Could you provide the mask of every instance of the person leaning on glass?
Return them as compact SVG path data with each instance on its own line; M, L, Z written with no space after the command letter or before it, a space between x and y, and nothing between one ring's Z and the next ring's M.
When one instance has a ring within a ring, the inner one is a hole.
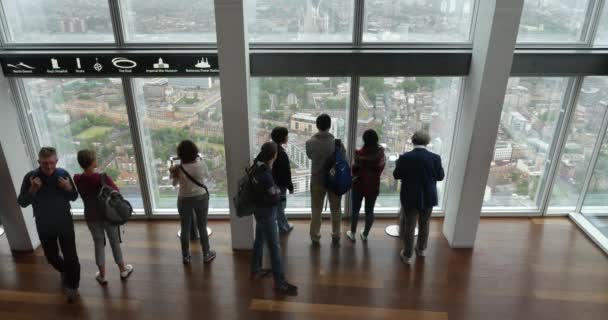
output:
M203 182L205 162L200 161L198 148L191 140L185 140L180 142L177 148L177 154L181 162L177 165L171 165L170 170L172 182L174 186L179 185L177 206L180 218L181 229L182 231L180 235L182 254L182 263L189 264L191 260L190 248L189 247L191 225L193 221L192 215L196 216L197 227L200 237L200 242L203 252L203 261L206 263L210 262L216 257L216 253L210 249L209 239L207 231L207 219L209 203L209 194Z

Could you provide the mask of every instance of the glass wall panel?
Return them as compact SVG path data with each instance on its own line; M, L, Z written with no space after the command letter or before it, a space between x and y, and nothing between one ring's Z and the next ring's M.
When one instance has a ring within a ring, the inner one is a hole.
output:
M134 87L138 116L142 130L144 154L146 161L155 213L175 213L178 189L172 186L169 176L170 157L176 156L176 148L179 142L186 139L195 141L205 164L206 176L204 181L210 192L209 210L228 208L227 185L220 87L219 79L207 77L199 78L180 78L156 78L134 79Z
M386 166L381 178L381 192L375 207L396 208L400 207L399 194L400 183L394 179L392 174L394 170L396 161L400 154L412 150L411 137L416 130L425 129L430 133L432 141L428 148L442 157L443 166L447 173L458 108L462 82L461 78L449 77L436 78L424 77L399 77L395 78L361 78L357 130L357 148L361 147L363 143L362 138L363 132L368 129L375 129L380 138L380 143L385 147ZM440 202L444 195L444 182L439 182L438 187Z
M519 28L519 32L517 40L518 43L575 43L583 40L583 33L588 17L589 0L524 0L524 6Z
M549 160L548 156L556 134L560 115L563 110L565 97L569 83L569 78L559 78L545 77L541 78L532 77L528 78L513 78L509 80L501 117L498 134L485 193L483 204L486 209L501 207L512 209L538 209L537 199L541 189L541 180L545 175Z
M597 28L597 32L594 40L594 44L597 46L604 46L608 45L608 5L604 3L600 18L598 27Z
M310 210L310 176L311 163L306 154L305 143L316 131L316 117L322 113L328 113L332 118L332 125L330 132L337 138L341 139L347 146L348 120L348 114L350 98L350 78L289 78L265 77L265 78L251 78L250 138L252 142L252 159L256 156L264 142L269 141L272 128L282 126L289 129L289 141L285 148L291 161L292 175L295 190L294 195L288 196L288 209L303 209Z
M588 191L585 197L582 209L583 215L597 228L605 235L608 236L608 138L604 138L597 163L593 173Z
M582 190L585 178L598 137L601 137L600 132L603 118L608 109L608 77L589 77L584 80L575 109L571 117L567 137L559 163L549 204L549 210L556 212L568 212L575 209Z
M5 0L0 2L6 18L7 30L5 30L7 41L13 43L113 43L114 39L108 1L78 0Z
M468 42L470 38L471 27L475 4L475 0L462 0L440 1L431 0L413 1L403 0L399 1L389 0L366 0L365 5L365 12L363 41L368 42Z
M248 29L250 42L352 42L354 16L354 0L333 0L329 1L317 0L246 0Z
M214 1L212 0L124 0L119 2L121 6L126 42L167 42L171 43L182 42L216 43Z
M98 171L107 173L116 183L124 197L129 200L135 209L143 209L143 205L126 109L121 79L23 79L26 97L29 104L29 119L40 146L52 146L57 149L59 158L58 166L65 168L72 174L83 172L77 161L77 151L85 148L95 150L97 154ZM82 209L82 203L80 199L73 207Z

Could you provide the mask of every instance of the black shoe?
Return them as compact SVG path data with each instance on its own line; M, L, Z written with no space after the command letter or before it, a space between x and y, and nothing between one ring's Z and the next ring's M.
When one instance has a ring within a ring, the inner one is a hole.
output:
M340 246L340 237L332 237L332 245L335 246Z
M272 270L270 269L261 269L260 271L256 272L252 272L250 278L253 280L258 280L264 277L269 276L272 272Z
M182 261L184 265L186 265L190 264L191 258L191 256L189 255L184 257L183 257Z
M275 289L278 293L286 295L294 296L298 294L298 287L289 283L285 281L281 286L277 287L275 287Z

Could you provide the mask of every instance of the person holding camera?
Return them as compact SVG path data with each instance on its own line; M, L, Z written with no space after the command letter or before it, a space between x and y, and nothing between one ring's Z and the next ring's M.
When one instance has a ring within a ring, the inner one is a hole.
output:
M77 160L84 172L81 174L74 174L74 180L84 204L84 214L87 225L91 233L93 239L95 251L95 260L99 270L94 277L100 285L106 285L105 253L106 235L109 242L115 262L118 266L121 280L125 280L130 276L134 269L132 265L124 263L121 247L120 226L109 223L102 214L97 209L97 197L104 183L111 188L119 192L119 190L110 177L96 172L97 162L95 150L79 150L77 156Z
M210 249L209 239L207 231L207 219L209 204L209 192L203 181L204 173L204 163L200 161L198 148L191 140L185 140L180 142L177 148L177 154L180 160L180 164L174 164L169 168L173 186L179 186L177 206L180 218L181 228L182 231L180 235L182 254L182 263L189 264L191 260L190 250L189 246L191 225L193 220L191 216L195 216L200 238L200 242L203 252L203 259L204 263L209 263L216 257L216 253Z
M73 303L77 297L80 279L80 266L76 248L75 239L74 224L72 219L70 202L78 199L78 193L70 176L66 170L57 167L58 159L56 149L51 147L44 147L39 150L38 158L39 168L27 173L23 180L18 198L19 205L24 208L32 204L38 234L47 260L61 275L62 282L69 303ZM60 247L62 255L58 254Z

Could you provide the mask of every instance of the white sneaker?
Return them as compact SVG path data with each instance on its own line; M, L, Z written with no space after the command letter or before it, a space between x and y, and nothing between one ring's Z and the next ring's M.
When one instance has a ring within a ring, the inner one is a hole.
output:
M425 253L424 250L422 250L416 249L415 251L417 256L421 257L425 257Z
M350 230L346 232L346 237L353 242L357 241L356 240L355 234L351 231Z
M101 285L106 285L107 283L107 281L104 276L103 278L100 274L100 272L97 272L95 276L96 281Z
M410 258L412 257L407 257L405 256L405 252L403 248L400 252L400 257L402 261L405 264L409 264L410 262Z
M125 271L121 271L120 274L121 279L124 280L128 278L131 274L133 272L134 268L132 265L128 264L125 267L126 270Z
M366 241L368 240L368 236L367 236L362 233L360 233L360 239L361 237L362 241Z

